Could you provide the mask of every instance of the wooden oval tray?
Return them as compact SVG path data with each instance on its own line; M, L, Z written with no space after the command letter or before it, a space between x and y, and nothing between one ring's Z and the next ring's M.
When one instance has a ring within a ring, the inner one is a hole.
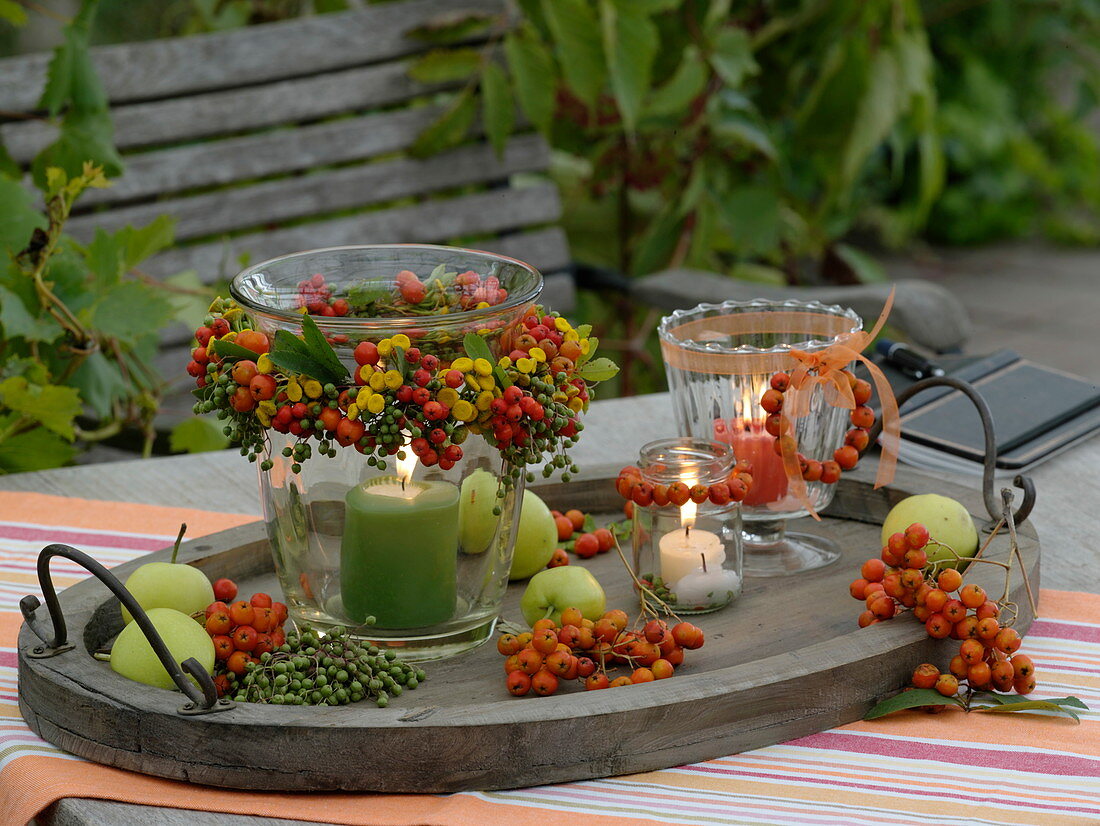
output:
M859 630L855 620L863 607L847 593L862 561L877 553L880 525L891 505L910 493L935 491L960 499L983 526L982 494L903 470L895 487L878 490L846 474L822 523L801 519L797 529L830 535L843 547L843 558L832 566L796 577L748 580L742 598L726 610L692 619L706 632L706 646L690 653L672 680L589 693L572 687L551 697L512 698L504 687L503 659L492 644L450 661L427 664L428 681L382 710L369 703L340 707L290 707L246 704L205 716L180 716L181 694L128 681L89 654L112 639L122 625L117 603L98 580L89 579L60 594L74 649L45 660L25 656L39 641L24 624L19 637L19 701L23 716L36 734L70 752L108 765L191 782L244 789L329 790L436 793L518 787L658 769L718 757L803 736L861 718L872 703L900 688L920 661L946 662L953 645L928 638L922 626L907 616ZM186 543L180 555L213 578L228 576L242 585L242 592L278 592L263 524L259 522ZM591 479L536 488L552 508L612 513L622 505L605 474ZM584 562L606 587L609 607L622 607L633 615L637 604L622 564L613 552ZM1020 548L1037 595L1040 551L1035 529L1027 522L1018 528ZM1011 598L1021 607L1017 628L1023 633L1033 620L1020 575L1014 572ZM994 566L975 566L969 578L999 595L1004 573ZM503 615L519 620L523 582L510 586ZM985 552L990 559L1008 559L1009 541L1002 531ZM168 556L166 550L114 569L121 579L143 562Z

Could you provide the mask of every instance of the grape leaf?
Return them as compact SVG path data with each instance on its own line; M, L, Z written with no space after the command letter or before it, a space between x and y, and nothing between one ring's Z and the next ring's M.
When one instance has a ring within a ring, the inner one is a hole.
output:
M507 140L513 130L515 121L515 109L508 80L502 68L496 63L487 63L481 73L482 109L482 119L485 130L498 158L502 157Z
M605 358L599 358L588 362L578 369L578 375L587 382L597 382L609 380L619 373L619 367L609 359Z
M38 317L32 314L20 296L0 285L0 325L3 329L5 339L22 338L27 341L47 342L52 341L62 334L62 328L51 316L45 315Z
M181 322L193 330L202 324L210 303L216 295L212 289L203 284L195 270L186 270L164 279L166 285L177 288L169 293L169 299L174 309L174 320Z
M534 33L528 24L517 31L511 33L504 39L504 50L515 86L516 95L523 110L530 122L544 135L548 135L552 125L555 102L555 69L552 55Z
M869 710L864 716L865 720L875 719L897 711L928 705L952 705L963 706L963 701L957 697L946 697L933 689L914 689L901 693L882 701Z
M349 379L347 370L321 331L313 318L306 313L302 318L302 326L304 337L304 343L310 354L324 365L329 375L334 375L338 377L333 383L346 383Z
M221 426L217 421L203 417L193 417L182 422L175 426L170 433L170 449L175 452L197 453L225 449L229 444L229 440L224 434Z
M0 175L6 176L10 178L18 180L22 175L22 169L20 165L10 154L1 137L0 139ZM0 0L1 3L5 0Z
M650 88L652 69L659 45L659 35L656 27L646 15L633 8L622 0L600 0L601 29L612 89L625 128L629 134L634 130L644 97Z
M0 383L0 403L9 409L37 421L44 427L69 440L74 439L73 420L80 412L82 406L79 393L75 388L56 385L30 385L25 378L19 376L9 378Z
M115 363L109 360L99 351L88 356L80 366L75 370L68 383L78 389L83 400L100 419L107 420L112 416L113 402L126 400L130 389Z
M0 20L4 20L14 26L24 26L27 22L27 15L23 7L13 0L0 0Z
M5 217L0 223L0 249L5 249L14 254L25 248L30 240L33 231L37 228L45 229L47 222L43 215L33 207L32 193L18 181L0 176L0 213Z
M470 48L455 48L453 49L435 49L428 52L412 64L406 72L409 77L421 83L442 83L465 80L472 76L478 69L481 63L481 55L477 50Z
M93 239L86 249L86 260L89 268L104 289L119 282L124 270L123 251L122 247L118 242L117 234L112 235L98 228Z
M749 255L774 249L780 240L781 224L779 194L773 189L763 186L738 186L731 191L716 196L716 201L732 240L739 252Z
M124 243L124 268L128 270L158 252L173 244L176 219L168 215L160 215L147 225L139 228L128 226L117 234Z
M159 329L172 317L173 307L169 300L154 288L136 281L126 281L111 287L92 306L90 313L91 324L102 335L115 338L124 343L134 343L149 331Z
M0 443L0 473L28 472L61 466L71 461L77 451L73 446L55 434L41 428L37 428ZM0 431L12 423L18 418L17 414L0 418Z
M679 115L699 95L704 91L708 77L707 69L698 50L694 47L689 47L684 50L681 61L672 77L659 87L651 92L645 110L646 114L660 116Z

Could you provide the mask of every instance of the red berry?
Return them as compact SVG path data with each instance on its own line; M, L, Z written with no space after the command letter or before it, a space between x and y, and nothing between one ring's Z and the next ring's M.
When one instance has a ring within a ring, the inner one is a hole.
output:
M905 536L908 546L913 549L923 549L929 540L929 533L927 529L923 524L917 523L912 523L905 531Z
M236 597L238 593L238 587L233 581L227 578L219 578L213 582L213 591L216 600L226 603L232 602ZM228 612L228 607L224 609Z

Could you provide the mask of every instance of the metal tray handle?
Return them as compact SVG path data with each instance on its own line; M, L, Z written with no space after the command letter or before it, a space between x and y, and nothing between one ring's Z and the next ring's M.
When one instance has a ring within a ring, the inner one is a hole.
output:
M1004 504L994 492L997 453L992 417L987 403L977 390L968 382L952 377L943 376L929 378L918 381L896 396L899 407L919 393L930 388L940 386L950 387L963 393L974 405L980 417L984 438L983 500L993 524L1003 518ZM1021 523L1028 517L1035 503L1036 493L1032 480L1028 476L1018 475L1013 478L1013 485L1023 491L1021 503L1013 515L1016 523ZM870 443L875 443L881 433L882 423L880 417L870 431Z
M43 629L35 614L41 603L35 595L27 595L20 600L20 609L29 629L45 644L29 650L27 656L38 659L52 657L74 648L74 644L68 641L65 619L49 569L51 559L56 556L64 557L83 567L110 589L131 614L149 642L161 663L176 685L190 700L179 709L180 714L191 715L223 710L233 707L235 703L225 698L219 701L212 677L195 658L188 658L181 663L177 663L145 611L127 589L108 569L84 552L63 544L51 544L40 552L37 565L39 582L53 626L52 636ZM198 688L184 673L198 681Z

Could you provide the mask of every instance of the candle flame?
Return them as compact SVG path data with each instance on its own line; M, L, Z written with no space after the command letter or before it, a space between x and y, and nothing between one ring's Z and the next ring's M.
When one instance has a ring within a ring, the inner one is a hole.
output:
M410 451L406 451L406 459L395 459L397 475L403 486L411 481L418 462L418 457Z
M688 499L680 510L681 525L685 528L685 532L694 526L698 509L698 505L692 500ZM684 476L680 479L689 489L698 483L698 476Z

